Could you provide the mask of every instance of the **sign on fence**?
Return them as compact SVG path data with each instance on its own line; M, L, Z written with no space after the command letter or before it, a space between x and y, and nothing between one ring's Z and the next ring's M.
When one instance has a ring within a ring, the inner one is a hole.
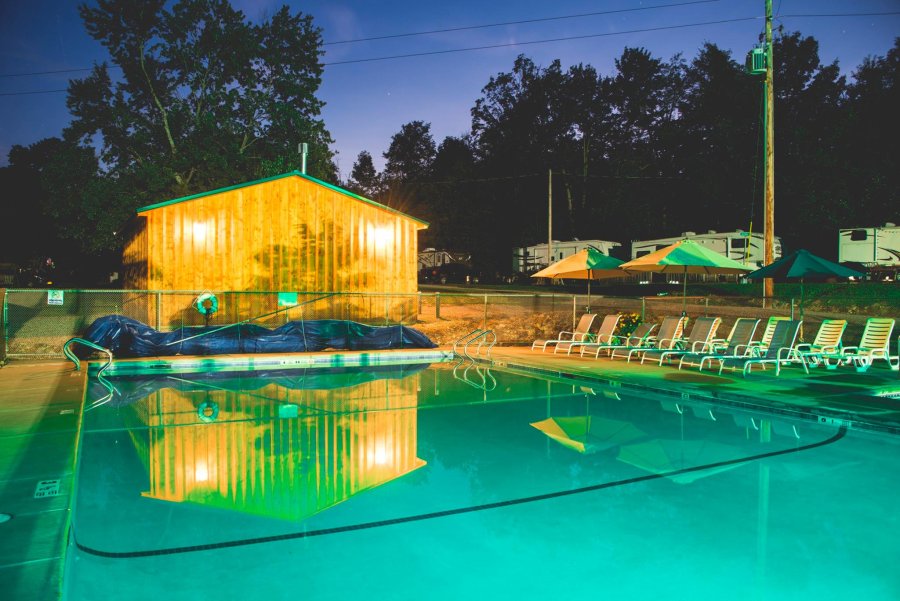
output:
M298 303L298 293L295 292L291 293L280 292L278 295L278 307L287 307L296 306Z
M50 305L60 305L60 306L64 304L64 290L47 290L47 304Z

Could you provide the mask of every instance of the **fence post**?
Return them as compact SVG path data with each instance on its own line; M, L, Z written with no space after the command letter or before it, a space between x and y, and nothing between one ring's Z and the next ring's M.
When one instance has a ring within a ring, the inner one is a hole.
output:
M705 317L708 317L709 315L709 299L708 295L705 299Z
M646 311L645 297L641 296L641 322L643 323L646 319L645 315Z
M436 319L440 319L440 293L438 292L436 293L435 294L435 317Z
M795 299L792 297L790 301L790 317L792 321L795 319Z
M2 297L2 320L0 320L0 334L2 334L3 345L0 348L0 365L5 364L8 350L8 319L7 290L4 288L0 290L0 297Z

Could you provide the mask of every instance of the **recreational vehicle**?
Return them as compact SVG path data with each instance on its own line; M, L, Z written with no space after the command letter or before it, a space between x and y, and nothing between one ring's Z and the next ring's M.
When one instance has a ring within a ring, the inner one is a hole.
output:
M552 256L548 257L548 243L543 243L514 249L513 256L513 271L519 273L530 273L536 271L585 249L592 247L609 256L611 249L622 246L618 242L599 240L583 240L559 241L553 240L551 250Z
M418 269L420 272L425 269L430 269L442 266L442 265L459 263L464 264L469 264L471 260L471 255L467 253L442 250L438 250L434 248L427 248L422 251L418 252Z
M869 268L873 276L897 274L900 269L900 228L893 223L887 223L882 227L870 227L839 229L838 258L839 262L852 262L861 264Z
M750 267L758 268L764 265L764 238L762 233L737 230L730 232L718 232L710 229L707 233L684 232L681 236L651 240L633 241L631 258L634 259L659 250L686 238L739 262L745 263ZM781 258L781 240L776 235L774 245L774 259Z

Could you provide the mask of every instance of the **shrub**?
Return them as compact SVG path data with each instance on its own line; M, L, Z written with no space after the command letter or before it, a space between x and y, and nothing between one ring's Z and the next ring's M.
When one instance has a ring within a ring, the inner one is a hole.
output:
M624 338L630 336L641 322L641 317L639 313L623 313L616 327L615 335Z

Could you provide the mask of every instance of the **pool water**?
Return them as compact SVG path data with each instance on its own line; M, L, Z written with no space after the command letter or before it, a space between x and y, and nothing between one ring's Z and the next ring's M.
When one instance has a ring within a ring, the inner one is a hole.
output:
M586 386L496 370L466 371L446 365L343 370L300 370L117 379L114 398L84 413L65 582L66 599L359 599L841 599L892 600L900 597L900 525L895 508L900 491L900 441L896 437L717 405L668 393L603 384Z

